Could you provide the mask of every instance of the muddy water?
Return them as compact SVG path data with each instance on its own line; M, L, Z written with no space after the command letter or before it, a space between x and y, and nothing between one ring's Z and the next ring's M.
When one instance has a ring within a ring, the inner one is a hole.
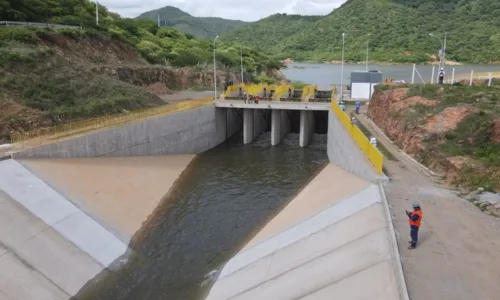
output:
M205 298L217 274L228 260L233 256L315 176L327 164L326 147L326 135L316 135L314 144L306 148L298 148L298 134L289 134L278 147L270 147L270 134L266 133L251 145L242 145L242 136L238 135L220 146L197 157L181 176L150 218L135 236L130 246L134 252L123 265L114 271L101 274L83 288L74 299L92 300L102 299L153 300L157 299L188 300Z

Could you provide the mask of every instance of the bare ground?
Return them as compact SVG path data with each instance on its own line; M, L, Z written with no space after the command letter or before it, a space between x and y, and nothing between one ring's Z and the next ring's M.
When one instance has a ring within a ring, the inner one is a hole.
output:
M425 175L400 153L398 148L383 136L378 134L364 115L358 115L359 121L372 131L378 142L383 144L399 161L385 160L384 165L391 180L386 189L398 241L404 271L411 300L437 300L441 299L468 300L475 299L488 300L499 299L500 291L500 219L496 219L483 213L470 203L454 194L449 188L435 182ZM419 243L416 250L408 250L409 230L405 209L411 210L411 201L419 201L424 211Z

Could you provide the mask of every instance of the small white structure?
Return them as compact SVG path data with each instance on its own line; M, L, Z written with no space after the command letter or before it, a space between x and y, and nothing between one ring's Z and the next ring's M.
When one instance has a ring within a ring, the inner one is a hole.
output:
M375 137L371 137L370 139L370 143L375 147L377 147L377 141Z
M372 95L374 91L374 86L382 81L382 74L377 70L373 70L369 71L353 71L351 74L351 99L361 99L370 100Z

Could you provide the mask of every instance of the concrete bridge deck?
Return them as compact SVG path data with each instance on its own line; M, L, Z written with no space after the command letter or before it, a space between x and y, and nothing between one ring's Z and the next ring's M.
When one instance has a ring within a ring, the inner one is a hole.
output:
M238 108L261 109L270 109L293 110L300 110L323 111L328 111L331 106L330 101L326 102L309 102L275 101L259 101L259 104L253 103L246 103L242 100L215 100L214 103L216 107L229 108Z

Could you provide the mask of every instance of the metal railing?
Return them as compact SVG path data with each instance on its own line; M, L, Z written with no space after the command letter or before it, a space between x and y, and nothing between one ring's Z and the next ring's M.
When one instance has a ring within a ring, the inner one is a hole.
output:
M143 120L147 118L163 116L178 112L196 108L213 103L213 97L209 97L193 100L188 100L156 107L137 110L126 113L121 113L74 122L59 125L32 131L19 133L15 133L11 135L11 141L15 149L22 149L26 147L30 147L52 142L61 139L112 127L119 126Z
M67 28L71 28L82 29L82 26L67 25L61 24L44 23L30 22L7 21L6 21L0 21L0 25L7 26L27 26L46 27L54 27Z
M335 90L332 90L332 97L331 102L332 110L349 133L362 151L363 151L375 168L380 175L383 171L383 156L377 148L373 146L363 132L355 125L351 121L349 117L339 106L335 98Z

